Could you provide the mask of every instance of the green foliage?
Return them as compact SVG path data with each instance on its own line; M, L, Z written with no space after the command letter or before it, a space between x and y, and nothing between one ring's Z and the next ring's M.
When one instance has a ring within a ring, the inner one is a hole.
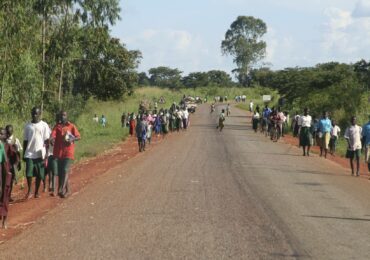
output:
M347 126L349 119L352 115L357 115L360 123L365 122L368 113L369 105L367 100L369 96L369 92L366 86L370 83L369 62L361 61L353 65L351 64L344 64L332 62L318 65L314 67L302 68L289 68L277 71L272 71L266 68L262 68L257 70L253 70L251 74L253 83L264 87L269 87L277 90L286 100L286 109L293 111L302 111L304 107L308 107L313 115L320 116L324 110L329 111L334 119L344 128Z
M7 111L14 113L21 117L27 116L30 106L43 106L46 114L51 114L68 102L70 95L82 97L86 100L92 96L102 100L119 99L125 94L132 93L137 81L136 69L141 58L141 53L137 51L130 51L118 40L111 37L109 33L109 26L115 23L119 17L119 0L68 0L64 1L56 0L3 0L0 4L0 100Z
M267 31L267 26L262 20L249 16L239 16L231 25L229 30L225 33L225 38L222 42L221 47L223 54L227 54L234 57L234 63L238 66L234 71L237 75L239 82L245 87L248 83L248 74L251 67L253 65L265 56L266 48L266 43L261 39Z
M154 104L154 101L162 97L166 100L166 104L158 104L159 108L163 107L168 108L174 101L178 102L181 98L183 93L162 88L147 87L143 88L137 89L133 95L129 97L126 96L123 101L101 101L94 99L89 99L83 113L74 121L81 133L82 139L78 142L76 150L76 159L80 160L84 158L94 156L117 144L119 142L128 136L128 128L121 128L121 117L122 113L134 112L137 113L139 107L139 103L144 100L148 101ZM103 127L92 120L95 113L100 117L104 114L107 119L107 126ZM71 107L67 110L70 114L72 111Z
M138 74L138 84L141 86L149 86L150 84L150 80L146 73L144 72L142 72Z
M175 89L181 87L181 76L182 72L176 68L174 69L167 67L161 66L156 68L152 68L149 70L150 78L150 82L152 86L156 86L169 88L173 88Z
M17 111L22 118L26 118L29 114L32 107L36 105L33 104L39 104L41 100L41 91L39 87L41 80L41 76L36 63L35 59L30 51L26 51L20 58L18 63L14 67L10 69L11 78L14 85L12 89L12 95L9 100L9 108L13 111Z

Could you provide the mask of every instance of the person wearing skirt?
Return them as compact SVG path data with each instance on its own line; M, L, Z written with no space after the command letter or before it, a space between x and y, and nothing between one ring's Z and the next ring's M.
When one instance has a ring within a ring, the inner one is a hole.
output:
M299 117L298 126L299 124L299 143L300 145L303 149L303 156L309 156L310 154L310 149L312 145L313 140L312 137L312 117L308 114L309 112L308 108L304 108L304 115Z
M252 123L253 129L256 133L257 131L260 118L259 112L256 110L253 115L252 119Z

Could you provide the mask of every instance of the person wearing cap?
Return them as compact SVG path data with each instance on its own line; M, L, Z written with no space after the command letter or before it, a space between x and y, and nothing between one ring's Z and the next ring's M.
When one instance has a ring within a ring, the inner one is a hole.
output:
M369 119L368 123L365 124L362 128L362 134L363 146L365 150L365 162L366 162L368 166L368 171L370 175L370 114L368 118Z

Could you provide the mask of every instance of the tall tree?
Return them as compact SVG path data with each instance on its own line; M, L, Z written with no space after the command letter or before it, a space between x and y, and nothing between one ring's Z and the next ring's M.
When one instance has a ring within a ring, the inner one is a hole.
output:
M222 41L221 48L224 55L230 55L234 57L233 61L238 67L232 72L235 72L240 83L244 86L248 85L248 74L252 66L265 56L266 48L266 42L261 39L267 31L267 25L260 19L255 18L251 16L239 16L231 25L229 30L225 33L225 39Z

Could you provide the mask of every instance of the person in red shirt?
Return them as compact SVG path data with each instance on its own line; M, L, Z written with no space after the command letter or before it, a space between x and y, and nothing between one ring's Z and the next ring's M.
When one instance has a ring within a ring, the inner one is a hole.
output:
M51 142L54 146L53 155L57 163L58 169L58 175L59 179L58 186L58 194L61 198L65 198L70 193L69 180L69 169L74 159L74 151L75 141L80 140L80 134L75 125L68 121L67 112L62 110L60 113L60 122L55 125L52 131L51 138Z

